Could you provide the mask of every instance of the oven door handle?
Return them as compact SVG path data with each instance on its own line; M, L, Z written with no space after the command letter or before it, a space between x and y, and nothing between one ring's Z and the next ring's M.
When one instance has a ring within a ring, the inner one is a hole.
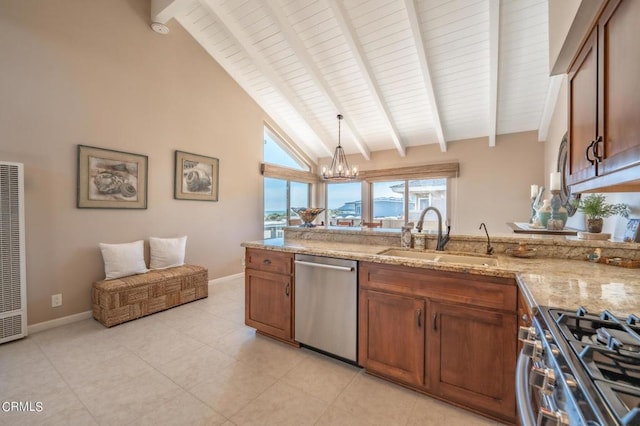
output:
M531 368L531 358L521 352L519 355L516 368L516 392L518 411L521 426L536 426L536 419L533 412L532 401L532 396L529 384L528 374Z

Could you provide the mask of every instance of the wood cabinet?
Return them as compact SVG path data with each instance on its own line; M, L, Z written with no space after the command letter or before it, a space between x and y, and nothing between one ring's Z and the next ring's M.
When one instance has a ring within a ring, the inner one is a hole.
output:
M511 313L477 309L467 306L435 302L431 304L432 326L429 333L430 341L428 356L431 390L436 395L492 414L496 413L511 418L515 413L515 385L514 381L516 360L516 317Z
M247 248L245 259L246 264L245 277L245 323L261 332L289 343L293 343L293 307L294 293L293 254L264 250Z
M361 326L359 330L359 363L364 366L370 371L412 385L425 386L424 361L425 341L424 320L426 313L426 304L424 299L402 296L370 290L360 290L359 297L359 322Z
M515 369L517 349L517 287L514 279L360 262L359 267L360 300L359 313L359 363L368 371L504 421L515 423Z
M596 191L638 191L640 187L640 122L637 118L640 114L640 86L637 79L640 74L640 51L637 47L637 24L640 20L640 2L629 0L610 0L607 4L569 71L569 175L568 180L573 192Z

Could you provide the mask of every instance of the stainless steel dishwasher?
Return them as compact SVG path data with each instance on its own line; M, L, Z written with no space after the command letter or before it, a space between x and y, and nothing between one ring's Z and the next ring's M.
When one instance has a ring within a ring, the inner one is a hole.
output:
M352 362L357 363L357 261L309 255L295 254L295 340L304 345Z

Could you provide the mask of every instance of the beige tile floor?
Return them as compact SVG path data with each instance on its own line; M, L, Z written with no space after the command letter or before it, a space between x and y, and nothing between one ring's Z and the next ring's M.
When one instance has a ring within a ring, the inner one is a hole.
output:
M491 421L366 374L360 369L306 349L296 349L256 334L254 330L244 325L244 306L243 279L235 279L211 286L208 298L108 329L92 319L86 320L31 335L24 339L0 345L0 403L14 401L42 403L41 412L6 412L0 408L0 425L235 425L495 425Z

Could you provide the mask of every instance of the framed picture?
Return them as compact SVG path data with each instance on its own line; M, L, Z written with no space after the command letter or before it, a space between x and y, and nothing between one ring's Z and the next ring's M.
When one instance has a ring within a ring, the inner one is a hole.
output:
M143 209L147 209L147 193L148 159L146 155L135 154L88 146L78 145L77 187L77 208L84 208Z
M208 201L218 201L218 189L219 159L180 151L176 151L175 160L175 182L174 199Z
M624 242L640 242L640 219L629 219L624 237Z

